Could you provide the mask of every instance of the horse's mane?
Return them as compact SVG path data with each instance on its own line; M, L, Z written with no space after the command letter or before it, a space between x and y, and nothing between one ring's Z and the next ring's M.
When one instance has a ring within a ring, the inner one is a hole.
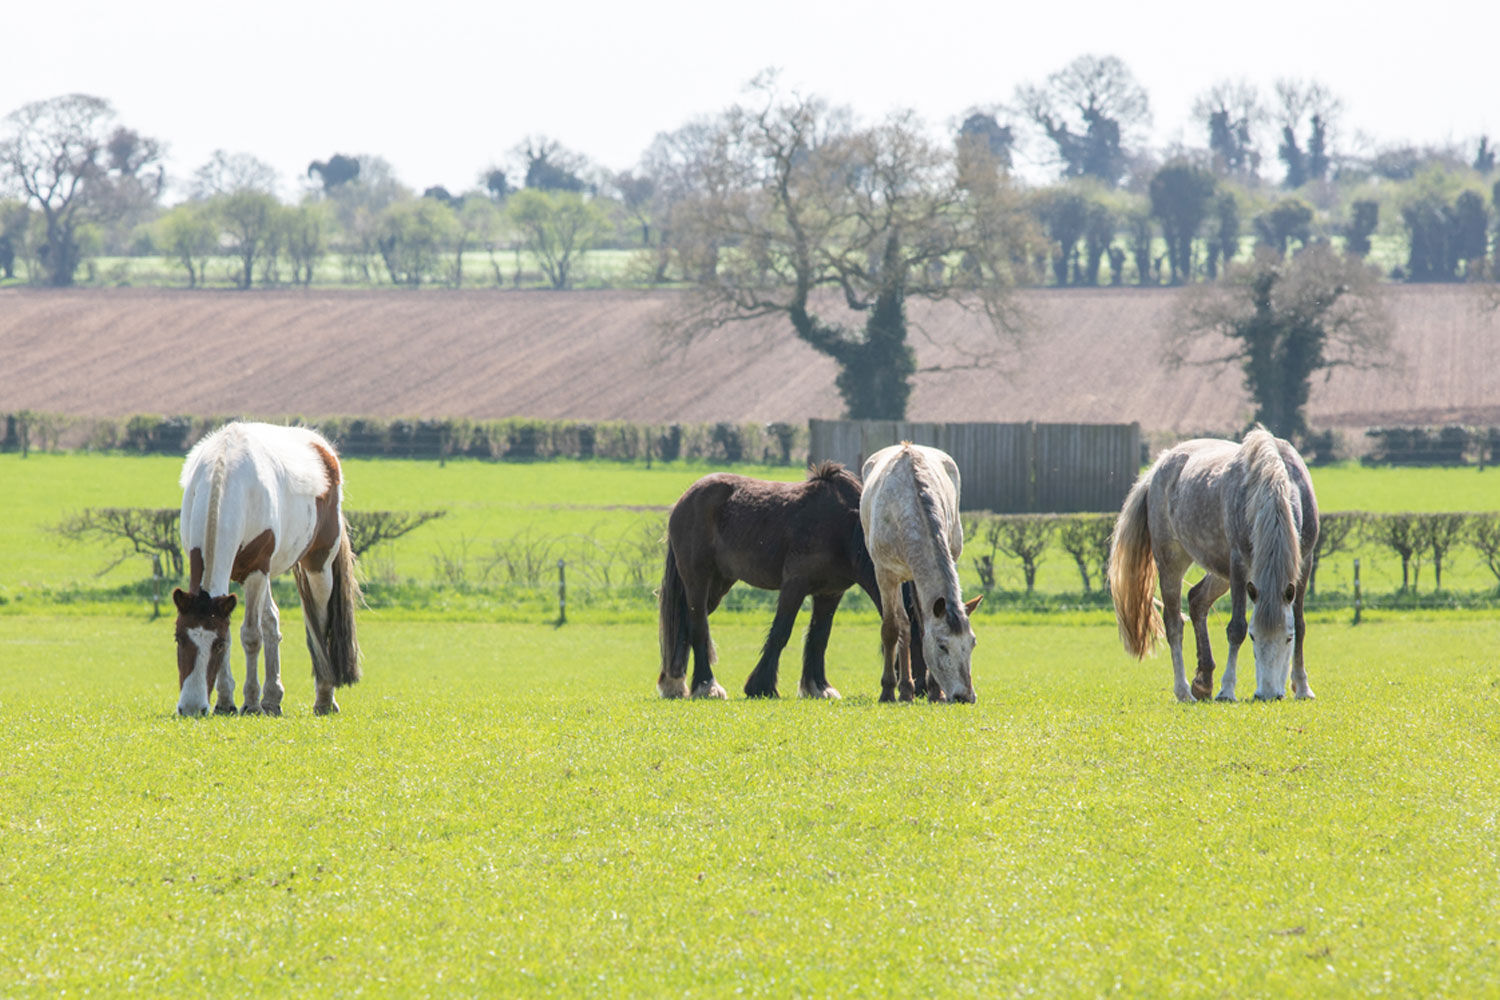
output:
M831 460L824 460L814 465L810 465L806 479L810 482L819 480L832 482L849 473L841 463Z
M945 579L945 585L954 596L961 594L957 570L947 544L947 526L940 512L937 500L937 485L929 474L929 465L919 460L918 453L912 450L909 442L902 442L912 470L918 502L928 526L930 537L936 552L936 562ZM948 614L956 616L956 609L951 600ZM956 619L949 626L957 627Z
M1277 594L1299 577L1302 558L1299 526L1295 522L1293 507L1294 486L1288 473L1275 437L1262 427L1258 426L1246 435L1241 447L1245 470L1245 508L1251 519L1250 527L1252 559L1251 575L1263 591L1273 587ZM1257 601L1257 615L1263 606L1268 612L1280 605L1278 600Z

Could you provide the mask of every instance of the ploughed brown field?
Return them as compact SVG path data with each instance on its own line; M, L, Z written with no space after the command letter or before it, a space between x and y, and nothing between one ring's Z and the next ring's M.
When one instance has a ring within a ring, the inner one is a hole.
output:
M0 289L0 411L31 410L86 416L124 416L139 413L210 415L621 419L641 422L794 421L842 415L833 363L796 340L786 320L768 319L732 326L685 345L669 331L681 295L675 292L335 291L36 290ZM1169 289L1032 290L1018 296L1027 321L1020 341L997 341L981 319L950 304L911 303L912 338L921 368L908 412L911 419L945 421L1139 422L1148 432L1227 432L1243 426L1253 412L1236 370L1168 369L1160 348L1176 293ZM1308 415L1314 427L1358 427L1383 424L1500 423L1500 310L1486 310L1482 295L1460 286L1389 287L1399 359L1386 371L1340 370L1313 385Z

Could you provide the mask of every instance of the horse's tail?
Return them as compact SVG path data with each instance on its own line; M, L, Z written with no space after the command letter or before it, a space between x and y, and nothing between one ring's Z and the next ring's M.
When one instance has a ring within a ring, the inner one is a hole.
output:
M1149 526L1147 501L1152 472L1148 472L1139 478L1126 498L1112 535L1108 570L1109 582L1120 636L1127 653L1142 659L1164 635L1163 619L1154 598L1157 576Z
M332 589L329 600L325 641L332 676L330 680L335 687L351 685L362 678L361 653L355 628L355 611L362 602L362 595L355 573L355 559L350 542L347 521L340 512L340 536L338 553L333 557L332 574Z
M661 670L658 682L658 693L665 698L683 697L687 695L686 668L690 648L689 613L686 590L678 568L674 550L669 536L667 542L664 569L658 593L659 611L659 637L661 657Z
M350 685L362 679L361 656L355 628L355 611L363 599L355 574L355 559L349 542L347 523L340 514L340 535L338 551L327 566L331 577L326 606L320 609L308 571L300 562L292 567L303 607L307 642L316 682L337 687Z

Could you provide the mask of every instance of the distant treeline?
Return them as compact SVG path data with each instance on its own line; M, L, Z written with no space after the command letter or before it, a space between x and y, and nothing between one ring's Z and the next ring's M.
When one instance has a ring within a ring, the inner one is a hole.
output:
M0 278L58 286L143 280L126 264L96 265L100 257L165 260L170 283L239 286L324 283L459 286L696 283L720 268L779 266L762 244L702 210L720 193L753 200L755 171L745 171L727 126L751 113L737 106L662 132L632 167L613 170L542 135L515 147L506 166L485 166L467 191L402 183L388 162L372 153L339 153L309 162L297 199L285 200L285 178L249 151L218 150L178 184L189 197L166 205L165 141L127 127L104 97L73 93L24 105L0 119L0 189L17 195L0 199ZM1022 84L1008 104L974 104L956 129L929 128L913 118L907 135L926 151L916 162L891 145L877 158L889 189L912 189L952 175L970 195L1004 189L1015 200L1028 248L1011 263L1009 281L1019 285L1156 285L1211 280L1259 247L1285 252L1327 240L1400 281L1492 280L1500 209L1500 166L1488 135L1431 147L1396 141L1371 149L1341 148L1343 100L1319 80L1282 79L1268 94L1242 81L1222 80L1197 94L1180 142L1161 150L1133 143L1151 117L1148 94L1119 57L1084 55L1041 80ZM810 95L787 122L790 136L815 133L829 191L862 172L842 161L881 137L853 113ZM1047 153L1059 169L1042 183L1023 183L1012 169L1027 147ZM598 249L635 250L630 263L605 276L583 262ZM972 268L975 257L958 246L925 259L932 269ZM795 102L766 82L760 96L773 118ZM811 238L836 242L848 233L834 226ZM830 250L872 253L865 245Z
M808 454L808 427L789 423L693 423L647 424L618 421L586 421L513 418L489 421L458 419L430 420L290 417L287 422L318 428L346 456L444 459L456 457L497 460L572 458L642 461L698 460L734 464L801 465ZM201 437L236 418L227 416L138 415L120 419L70 416L22 411L3 414L4 430L0 450L26 452L69 448L149 454L183 454Z

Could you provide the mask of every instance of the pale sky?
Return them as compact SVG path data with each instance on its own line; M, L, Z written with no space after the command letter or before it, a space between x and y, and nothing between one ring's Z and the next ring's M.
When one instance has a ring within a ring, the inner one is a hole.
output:
M1271 82L1282 75L1319 79L1344 101L1338 149L1348 149L1359 132L1376 142L1461 143L1468 154L1480 133L1500 140L1500 3L1442 0L1398 5L1269 0L1247 4L1078 0L975 2L764 0L737 6L684 0L383 4L376 0L261 0L240 4L156 0L145 4L84 0L69 5L7 4L0 17L0 116L28 102L73 91L111 100L121 123L167 142L169 174L184 180L217 149L250 152L279 170L285 193L294 193L309 161L336 153L382 155L417 192L433 183L464 191L492 164L514 171L511 150L527 135L544 134L612 170L631 168L654 136L742 99L746 82L764 67L779 67L784 85L847 104L866 120L911 107L936 128L950 125L970 106L1008 102L1018 83L1037 82L1083 53L1121 56L1150 96L1156 145L1177 138L1202 146L1201 128L1188 117L1195 97L1220 79L1245 77L1269 97Z

